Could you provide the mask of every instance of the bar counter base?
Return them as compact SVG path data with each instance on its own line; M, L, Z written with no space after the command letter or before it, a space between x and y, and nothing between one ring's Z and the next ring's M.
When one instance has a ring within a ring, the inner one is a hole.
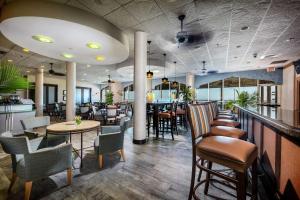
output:
M141 145L146 143L146 139L142 140L137 140L133 139L133 144L136 144Z

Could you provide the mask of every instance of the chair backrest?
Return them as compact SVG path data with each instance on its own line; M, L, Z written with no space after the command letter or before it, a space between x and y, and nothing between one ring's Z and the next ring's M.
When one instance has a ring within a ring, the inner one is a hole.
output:
M40 116L42 117L37 117L25 118L21 120L21 123L24 130L31 130L35 128L44 127L50 125L50 117L48 116Z
M89 111L90 107L88 106L80 106L80 113L85 113Z
M199 137L207 135L211 131L211 127L209 121L205 105L189 105L188 108L188 117L191 128L193 142Z
M28 138L26 136L22 136L14 137L11 132L5 132L1 134L0 135L0 142L2 146L5 153L16 155L14 154L28 154L30 151L30 147Z
M120 120L120 129L123 134L124 134L126 130L128 128L127 125L128 127L127 121L128 123L128 119L126 117L122 117Z
M107 117L113 117L117 116L117 108L115 107L107 107Z
M214 112L211 104L209 103L207 104L202 104L205 106L209 120L210 123L212 123L214 119Z
M212 102L210 102L207 104L211 113L213 117L213 119L216 119L217 117L217 112L218 112L216 104Z
M127 108L127 104L122 103L121 105L120 103L120 109L122 110L126 110Z

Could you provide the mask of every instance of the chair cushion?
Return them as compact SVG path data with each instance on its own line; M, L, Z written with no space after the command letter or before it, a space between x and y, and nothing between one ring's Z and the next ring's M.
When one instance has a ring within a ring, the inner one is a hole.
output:
M224 126L215 126L211 128L211 132L210 135L213 136L225 136L235 138L241 139L245 137L246 136L246 132L240 129L234 127Z
M240 123L236 121L228 119L218 119L214 120L211 124L213 126L225 126L236 127L240 126Z
M159 118L170 118L171 116L172 115L168 112L162 112L160 113L159 114Z
M217 115L217 119L233 119L233 116L231 115Z
M176 111L176 114L179 115L185 115L186 113L186 111L180 108L179 107Z
M257 147L253 144L239 139L221 136L209 136L211 137L206 137L199 141L196 145L196 149L197 155L206 160L212 161L230 168L239 172L243 172L251 165L253 161L257 156Z

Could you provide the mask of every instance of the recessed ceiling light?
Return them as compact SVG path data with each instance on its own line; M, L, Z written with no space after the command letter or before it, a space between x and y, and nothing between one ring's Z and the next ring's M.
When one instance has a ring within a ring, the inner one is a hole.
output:
M240 30L243 31L248 30L250 28L247 26L243 26L243 28L242 26Z
M88 74L85 73L82 75L86 76Z
M39 41L39 42L48 43L53 43L54 40L50 37L49 36L41 35L35 35L31 37L34 38L32 39Z
M67 53L63 53L62 56L69 59L69 58L73 58L74 56L71 54Z
M23 51L27 53L31 51L27 48L23 48Z
M94 42L89 42L88 44L87 42L87 47L91 48L92 49L100 49L101 47L102 46L98 43Z
M96 60L99 61L104 61L105 59L105 57L101 55L97 56L96 55Z
M32 71L27 70L26 73L30 73Z
M9 62L13 62L14 61L10 59L6 60Z
M89 65L86 65L87 68L91 67L91 65L87 64Z

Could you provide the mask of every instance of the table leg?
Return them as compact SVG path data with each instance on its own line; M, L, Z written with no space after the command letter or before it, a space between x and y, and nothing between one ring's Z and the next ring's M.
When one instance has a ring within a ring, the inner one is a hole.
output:
M159 136L159 126L158 111L158 107L159 107L158 105L154 105L153 120L153 127L155 127L156 137L157 140Z
M82 160L83 156L83 134L81 131L81 153L80 160L81 158L80 168L84 167L83 166Z

